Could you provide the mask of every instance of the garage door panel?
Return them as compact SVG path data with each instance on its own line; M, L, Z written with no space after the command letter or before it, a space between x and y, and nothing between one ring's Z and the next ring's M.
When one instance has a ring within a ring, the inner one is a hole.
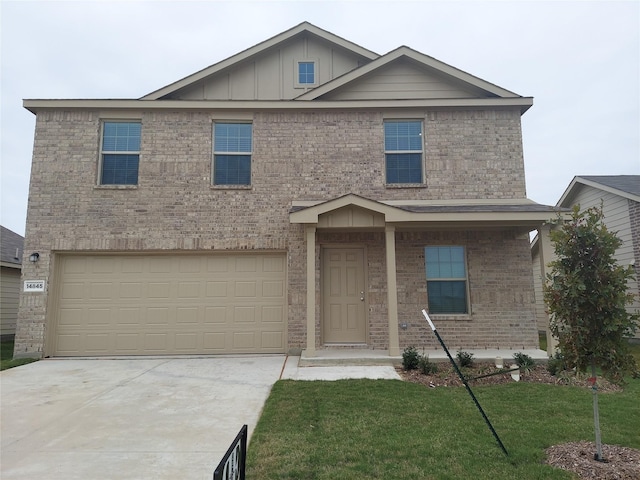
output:
M119 295L120 293L120 298L140 298L143 293L143 286L141 282L124 282L119 285L120 290Z
M206 333L202 335L203 341L203 347L206 353L224 353L228 349L226 345L226 333L219 332L217 333Z
M108 353L110 345L109 343L110 335L105 333L101 333L97 334L87 334L84 339L84 343L88 354L99 355L103 355Z
M59 327L80 327L83 323L86 316L83 309L77 308L63 308L65 309L60 309L58 317L58 323Z
M254 332L233 332L233 350L253 350L256 345Z
M113 283L109 282L91 282L89 285L89 294L91 299L114 299Z
M57 337L56 347L59 354L64 355L76 355L78 351L82 350L81 343L81 334L64 334Z
M168 334L163 332L159 333L143 333L144 349L146 353L150 353L163 352L167 350L168 344Z
M201 297L200 288L201 284L197 282L180 282L178 285L178 298L184 299L197 298Z
M160 283L154 282L148 284L148 298L156 298L158 299L163 298L168 298L170 294L171 287L170 283L166 282Z
M279 331L275 331L271 332L261 332L261 344L263 348L284 349L283 338Z
M228 294L228 285L226 281L219 281L215 282L207 282L206 293L207 297L226 297Z
M229 254L201 256L174 255L162 256L62 256L59 262L61 273L53 354L61 356L106 355L247 353L283 353L286 349L286 260L283 254Z
M205 307L205 318L204 323L215 323L221 324L227 323L227 307Z
M178 307L176 310L177 323L182 324L199 324L199 309L192 307Z
M261 320L264 323L271 323L284 324L284 308L278 304L274 306L266 306L262 307L262 311Z
M85 283L69 282L62 284L61 293L61 298L66 300L81 299L85 297Z
M256 281L241 281L239 282L235 282L234 288L235 296L238 297L246 297L254 299L256 296Z
M101 326L109 326L113 316L110 308L89 308L87 311L87 316L86 320L88 325L100 327Z
M120 308L117 315L115 317L116 326L137 326L141 324L142 320L141 309L138 307L131 308Z
M116 354L135 354L139 349L139 345L141 341L141 335L135 332L127 333L121 332L123 333L116 333L115 338L115 345L114 349Z

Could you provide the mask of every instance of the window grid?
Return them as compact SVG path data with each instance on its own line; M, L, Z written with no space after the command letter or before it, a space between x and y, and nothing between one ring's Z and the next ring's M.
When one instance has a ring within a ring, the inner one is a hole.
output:
M410 120L384 121L385 156L386 166L386 184L419 184L423 183L422 161L423 153L422 122Z
M425 248L425 263L429 312L435 314L468 314L467 276L465 250L463 246L430 246Z
M100 180L100 185L137 185L138 181L139 160L141 136L141 122L104 122L102 132Z
M213 185L250 185L251 181L252 127L252 123L214 123L214 152Z
M298 84L315 84L315 66L314 62L298 62Z

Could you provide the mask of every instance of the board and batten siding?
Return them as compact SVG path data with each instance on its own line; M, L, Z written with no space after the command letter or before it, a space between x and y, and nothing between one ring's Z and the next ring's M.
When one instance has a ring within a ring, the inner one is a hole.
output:
M327 42L309 37L305 42L299 42L282 45L257 58L250 58L240 64L211 76L192 86L180 90L170 96L170 98L188 100L290 100L304 93L306 88L295 87L297 61L316 61L316 73L318 77L318 84L323 84L356 68L365 60L361 57L331 46Z

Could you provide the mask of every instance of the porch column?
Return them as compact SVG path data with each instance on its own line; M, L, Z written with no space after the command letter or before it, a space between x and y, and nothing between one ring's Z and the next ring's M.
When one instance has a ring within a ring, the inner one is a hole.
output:
M389 339L389 356L400 356L398 325L397 283L396 280L396 257L395 234L395 226L385 225L385 232L386 261L387 273L388 305Z
M543 224L538 230L540 269L542 277L542 283L545 285L547 273L551 273L548 264L554 260L555 256L551 242L550 236L551 226L550 224ZM549 314L545 312L546 320L546 328L547 348L548 356L552 356L557 351L557 342L550 332L549 322L550 318Z
M315 333L315 319L316 305L315 301L316 297L315 273L315 258L316 244L315 239L316 229L316 225L307 225L305 229L307 258L306 265L306 272L307 276L306 281L307 292L306 301L307 330L306 341L306 354L309 358L315 356Z

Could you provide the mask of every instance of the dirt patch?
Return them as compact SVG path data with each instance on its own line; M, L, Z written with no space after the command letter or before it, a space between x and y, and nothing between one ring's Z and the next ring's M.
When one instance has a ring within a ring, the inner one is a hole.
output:
M595 442L569 442L568 443L552 446L545 451L547 458L545 463L574 473L582 480L640 480L640 450L614 445L602 445L604 462L595 461L594 456L596 449ZM556 376L551 375L545 365L536 365L530 371L520 372L519 381L562 386L569 385L591 389L593 385L592 380L586 375L563 371ZM439 364L437 373L425 375L416 370L406 371L401 368L396 369L403 380L424 385L429 388L441 388L464 385L450 364ZM495 366L488 364L479 364L471 368L463 369L463 374L471 387L479 385L496 385L515 382L510 372L493 375L475 380L470 379L498 372ZM622 388L599 377L597 381L598 392L621 392Z

